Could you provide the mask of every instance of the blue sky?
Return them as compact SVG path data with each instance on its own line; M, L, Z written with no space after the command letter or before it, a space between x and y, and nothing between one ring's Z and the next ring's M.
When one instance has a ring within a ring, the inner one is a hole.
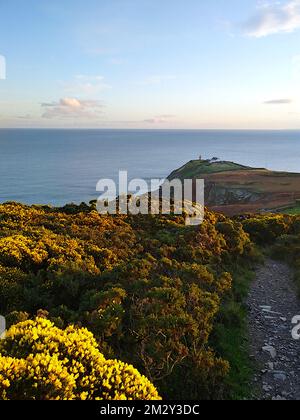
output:
M93 127L116 128L292 128L300 128L300 0L270 1L240 0L94 0L13 0L0 3L0 53L6 60L6 80L0 80L0 127Z

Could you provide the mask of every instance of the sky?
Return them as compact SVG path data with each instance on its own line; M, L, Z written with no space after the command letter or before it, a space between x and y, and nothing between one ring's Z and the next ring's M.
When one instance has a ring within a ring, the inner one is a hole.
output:
M300 0L270 1L242 0L12 0L0 2L0 127L91 128L197 129L300 129Z

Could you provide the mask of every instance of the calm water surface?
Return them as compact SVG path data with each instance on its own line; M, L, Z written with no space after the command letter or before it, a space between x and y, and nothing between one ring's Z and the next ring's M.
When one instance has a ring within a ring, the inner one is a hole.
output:
M300 172L300 131L220 131L122 130L11 130L1 129L0 134L0 202L14 200L30 204L34 203L60 205L70 202L77 203L97 198L96 185L100 178L112 178L117 180L119 170L127 170L130 178L165 178L171 171L192 159L196 159L201 155L206 158L216 157L252 166L261 167L277 170Z

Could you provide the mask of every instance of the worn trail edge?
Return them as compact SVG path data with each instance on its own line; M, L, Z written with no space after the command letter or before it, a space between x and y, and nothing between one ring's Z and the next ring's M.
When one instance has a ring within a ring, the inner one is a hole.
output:
M271 260L267 260L264 266L257 269L256 279L252 286L248 299L250 340L250 353L259 368L255 376L253 389L255 398L267 400L300 400L300 341L294 340L292 336L292 321L293 317L300 314L300 303L293 280L293 274L287 265Z

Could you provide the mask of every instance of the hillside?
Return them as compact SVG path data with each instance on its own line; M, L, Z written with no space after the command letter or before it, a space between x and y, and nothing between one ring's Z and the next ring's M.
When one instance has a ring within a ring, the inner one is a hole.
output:
M300 197L300 174L296 173L280 172L272 171L262 168L252 168L227 161L193 160L171 173L168 179L205 179L205 203L212 210L224 213L231 216L249 212L259 212L272 210L297 208Z
M236 284L247 284L247 279L234 271L234 267L246 265L256 257L253 245L239 222L208 212L204 223L199 227L186 227L183 216L100 216L92 207L68 206L59 209L8 203L0 206L0 307L8 326L45 316L59 329L58 336L64 336L64 329L72 325L87 328L94 336L104 357L131 364L154 383L162 397L173 399L205 399L230 397L233 391L230 377L236 372L234 381L242 391L234 389L235 395L243 392L245 379L240 378L237 353L229 351L229 343L224 335L229 327L226 312L232 308ZM14 388L6 389L1 374L6 369L7 359L1 360L1 345L0 341L0 393L16 396ZM34 325L21 323L17 330ZM54 334L51 325L47 323L50 336ZM242 333L237 326L236 336L241 337ZM9 350L3 356L14 354ZM88 389L88 398L94 397ZM77 397L78 389L71 392ZM235 348L241 348L235 341ZM37 329L41 323L37 320Z
M290 266L299 267L300 222L298 216L278 215L249 215L233 218L207 211L202 226L186 226L184 216L121 216L100 216L91 205L68 205L62 208L51 208L47 206L27 206L16 203L0 204L0 308L9 329L5 339L0 341L0 399L93 399L101 397L116 399L154 399L159 395L165 399L243 399L249 397L253 369L245 343L247 339L246 310L244 303L253 274L253 265L262 260L255 246L273 246L273 254L289 261ZM108 383L107 379L110 369L118 375ZM49 379L47 375L48 363L55 370ZM296 270L296 281L300 285L300 273ZM260 306L266 304L254 293ZM71 339L73 344L64 345L66 339ZM37 382L27 379L36 374ZM135 386L121 387L132 382ZM290 294L284 302L291 301ZM45 388L44 377L48 381ZM284 307L280 312L286 314ZM127 365L133 365L138 371Z

